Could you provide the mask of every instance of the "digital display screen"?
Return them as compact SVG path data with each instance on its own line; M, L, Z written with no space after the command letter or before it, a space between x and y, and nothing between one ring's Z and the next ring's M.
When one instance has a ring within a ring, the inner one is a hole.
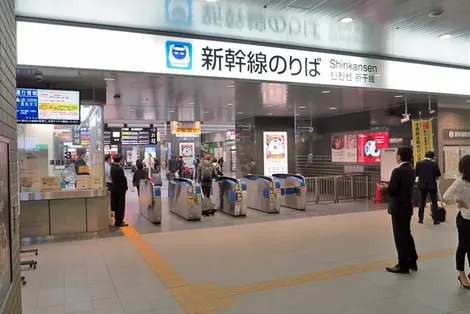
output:
M31 123L54 124L80 124L80 93L76 91L50 90L23 88L17 88L16 92L17 114L17 119L18 123Z
M357 153L359 163L376 163L381 161L381 150L389 147L389 136L388 132L376 132L374 133L367 133L359 134L357 142L358 154Z
M287 132L263 132L264 166L264 175L269 176L273 174L288 173L288 149Z
M151 135L150 137L151 130L148 128L121 128L121 141L122 145L146 145L151 144Z

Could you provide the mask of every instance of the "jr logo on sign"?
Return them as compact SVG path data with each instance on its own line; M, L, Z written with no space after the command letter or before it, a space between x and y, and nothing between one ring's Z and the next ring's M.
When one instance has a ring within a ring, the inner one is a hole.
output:
M166 44L167 68L172 69L192 70L192 46L190 43L186 42L171 41L167 41Z

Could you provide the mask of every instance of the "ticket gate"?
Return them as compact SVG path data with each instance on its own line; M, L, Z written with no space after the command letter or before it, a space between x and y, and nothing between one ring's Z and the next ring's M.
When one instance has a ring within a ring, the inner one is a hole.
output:
M201 220L202 212L202 197L200 185L195 183L188 179L179 178L175 178L169 181L168 192L170 212L175 214L189 221L196 220Z
M246 184L246 191L244 191L242 186L242 198L245 193L247 197L245 199L247 208L250 208L269 213L280 213L280 185L279 181L275 180L271 177L256 175L247 175L243 178Z
M246 216L246 207L244 203L244 198L242 192L242 185L238 179L229 177L225 177L221 176L223 177L219 177L213 186L212 193L212 200L215 205L217 210L232 216Z
M307 199L307 195L305 179L303 176L294 174L273 174L272 177L276 180L280 182L281 192L281 197L280 204L281 206L303 211L307 210L306 209Z
M151 181L143 179L139 183L139 208L140 214L150 221L155 224L160 224L162 217L161 191L160 187L154 185Z

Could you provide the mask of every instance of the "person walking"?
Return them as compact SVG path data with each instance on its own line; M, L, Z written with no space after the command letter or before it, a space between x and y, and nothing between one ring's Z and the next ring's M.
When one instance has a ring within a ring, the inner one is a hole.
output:
M222 157L220 157L217 162L218 162L220 169L221 173L223 172L224 160L224 158Z
M398 265L391 267L387 267L386 270L391 273L408 274L410 270L418 271L417 262L418 258L413 237L411 233L411 220L413 213L412 197L415 180L415 172L410 164L413 154L411 147L400 147L397 151L396 161L399 165L392 172L390 180L387 189L389 196L388 212L391 216L394 238L395 243L398 255Z
M184 167L184 163L183 158L182 156L179 156L177 160L177 166L178 176L179 178L183 178Z
M111 196L115 205L115 226L120 227L124 227L129 225L124 222L126 199L126 193L128 189L128 185L126 176L122 167L123 158L121 154L116 154L114 157L114 162L111 167L110 171L111 179L113 183L113 187Z
M140 196L140 181L144 179L146 180L150 180L149 178L149 174L144 167L142 161L138 160L137 163L137 168L133 175L133 187L137 189L138 196Z
M428 195L430 199L431 203L431 211L432 217L434 221L434 225L441 224L437 218L437 213L439 209L438 204L438 185L437 181L440 176L441 178L441 173L440 169L438 165L434 160L435 156L434 152L430 151L425 154L425 159L416 163L416 175L419 179L418 180L418 187L420 191L420 199L419 210L418 214L419 218L418 222L422 225L424 218L424 211Z
M210 155L207 155L204 160L203 160L199 163L197 171L198 177L198 181L201 185L202 190L204 197L208 198L209 200L210 196L210 193L213 179L217 177L217 175Z
M174 179L176 171L178 170L178 164L175 156L173 154L168 162L168 168L167 179Z
M470 211L469 207L470 201L470 155L465 155L460 159L458 167L461 176L454 181L444 194L443 198L443 202L449 205L457 203L459 210L456 218L456 222L458 237L458 244L455 259L456 257L456 268L458 272L458 280L463 288L470 290L470 282L465 272L465 258L466 256L470 265Z
M111 172L110 174L112 162L110 154L106 154L105 157L105 177L106 185L108 189L110 196L112 193L112 185ZM113 199L114 198L110 197L111 201L111 211L114 212L114 206Z

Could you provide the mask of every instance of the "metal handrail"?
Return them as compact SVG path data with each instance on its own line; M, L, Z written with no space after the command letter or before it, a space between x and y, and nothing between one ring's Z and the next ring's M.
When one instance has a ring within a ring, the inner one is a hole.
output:
M343 175L339 176L305 177L307 192L307 202L312 202L316 203L325 202L332 202L337 203L346 200L369 199L373 197L377 182L381 180L379 175Z

